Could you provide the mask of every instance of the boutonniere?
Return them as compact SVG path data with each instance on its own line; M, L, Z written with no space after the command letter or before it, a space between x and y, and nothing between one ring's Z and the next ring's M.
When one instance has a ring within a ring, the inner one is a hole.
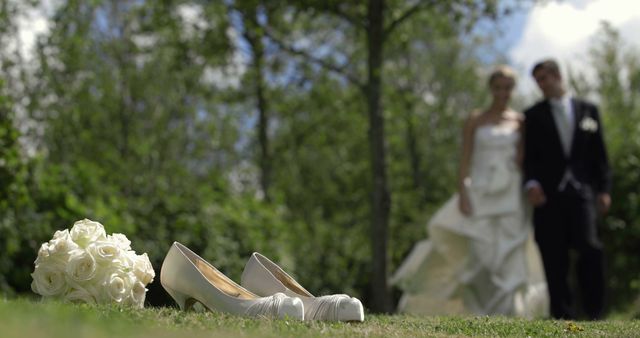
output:
M581 120L579 125L581 130L588 132L596 132L598 129L598 124L596 120L590 117L586 117Z

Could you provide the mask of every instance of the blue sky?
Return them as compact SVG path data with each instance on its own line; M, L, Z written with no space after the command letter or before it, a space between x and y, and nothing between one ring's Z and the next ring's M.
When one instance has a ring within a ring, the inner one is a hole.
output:
M518 10L504 18L499 25L502 31L502 35L498 37L495 43L498 50L509 50L521 37L525 22L531 7L526 7L528 8Z

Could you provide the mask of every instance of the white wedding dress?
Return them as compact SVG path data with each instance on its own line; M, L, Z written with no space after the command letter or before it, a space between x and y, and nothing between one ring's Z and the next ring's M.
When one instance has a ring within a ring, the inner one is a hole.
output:
M403 290L403 295L398 306L398 312L428 315L466 314L481 315L512 315L530 318L546 316L548 312L548 298L545 279L539 252L533 241L530 213L526 211L521 188L521 173L515 162L517 145L521 136L514 125L484 125L476 129L471 167L471 181L468 189L473 211L471 217L466 217L459 211L457 194L435 213L427 227L429 238L418 242L389 281Z

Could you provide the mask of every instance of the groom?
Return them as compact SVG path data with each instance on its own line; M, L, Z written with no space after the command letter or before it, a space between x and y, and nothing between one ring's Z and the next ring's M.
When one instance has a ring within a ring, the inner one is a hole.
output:
M596 212L606 213L610 205L611 172L609 167L598 109L592 104L571 96L565 89L558 64L553 60L545 60L535 65L532 74L545 98L525 111L525 147L524 168L525 188L529 202L535 207L533 219L536 239L541 253L549 290L552 317L570 319L576 316L568 283L569 261L569 252L572 248L578 252L577 273L584 310L589 319L599 319L603 317L604 299L603 247L597 235Z

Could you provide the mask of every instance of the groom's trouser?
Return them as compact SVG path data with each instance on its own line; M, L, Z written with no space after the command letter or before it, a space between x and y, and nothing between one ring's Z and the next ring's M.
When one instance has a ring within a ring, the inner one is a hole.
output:
M572 319L576 315L568 282L569 268L569 250L574 249L578 252L577 277L581 293L581 298L585 313L590 319L598 319L603 316L604 304L604 261L603 248L597 234L597 219L594 194L590 191L581 193L569 186L565 191L547 194L547 201L545 205L535 209L534 215L535 237L541 253L549 290L551 309L551 315L555 318Z

